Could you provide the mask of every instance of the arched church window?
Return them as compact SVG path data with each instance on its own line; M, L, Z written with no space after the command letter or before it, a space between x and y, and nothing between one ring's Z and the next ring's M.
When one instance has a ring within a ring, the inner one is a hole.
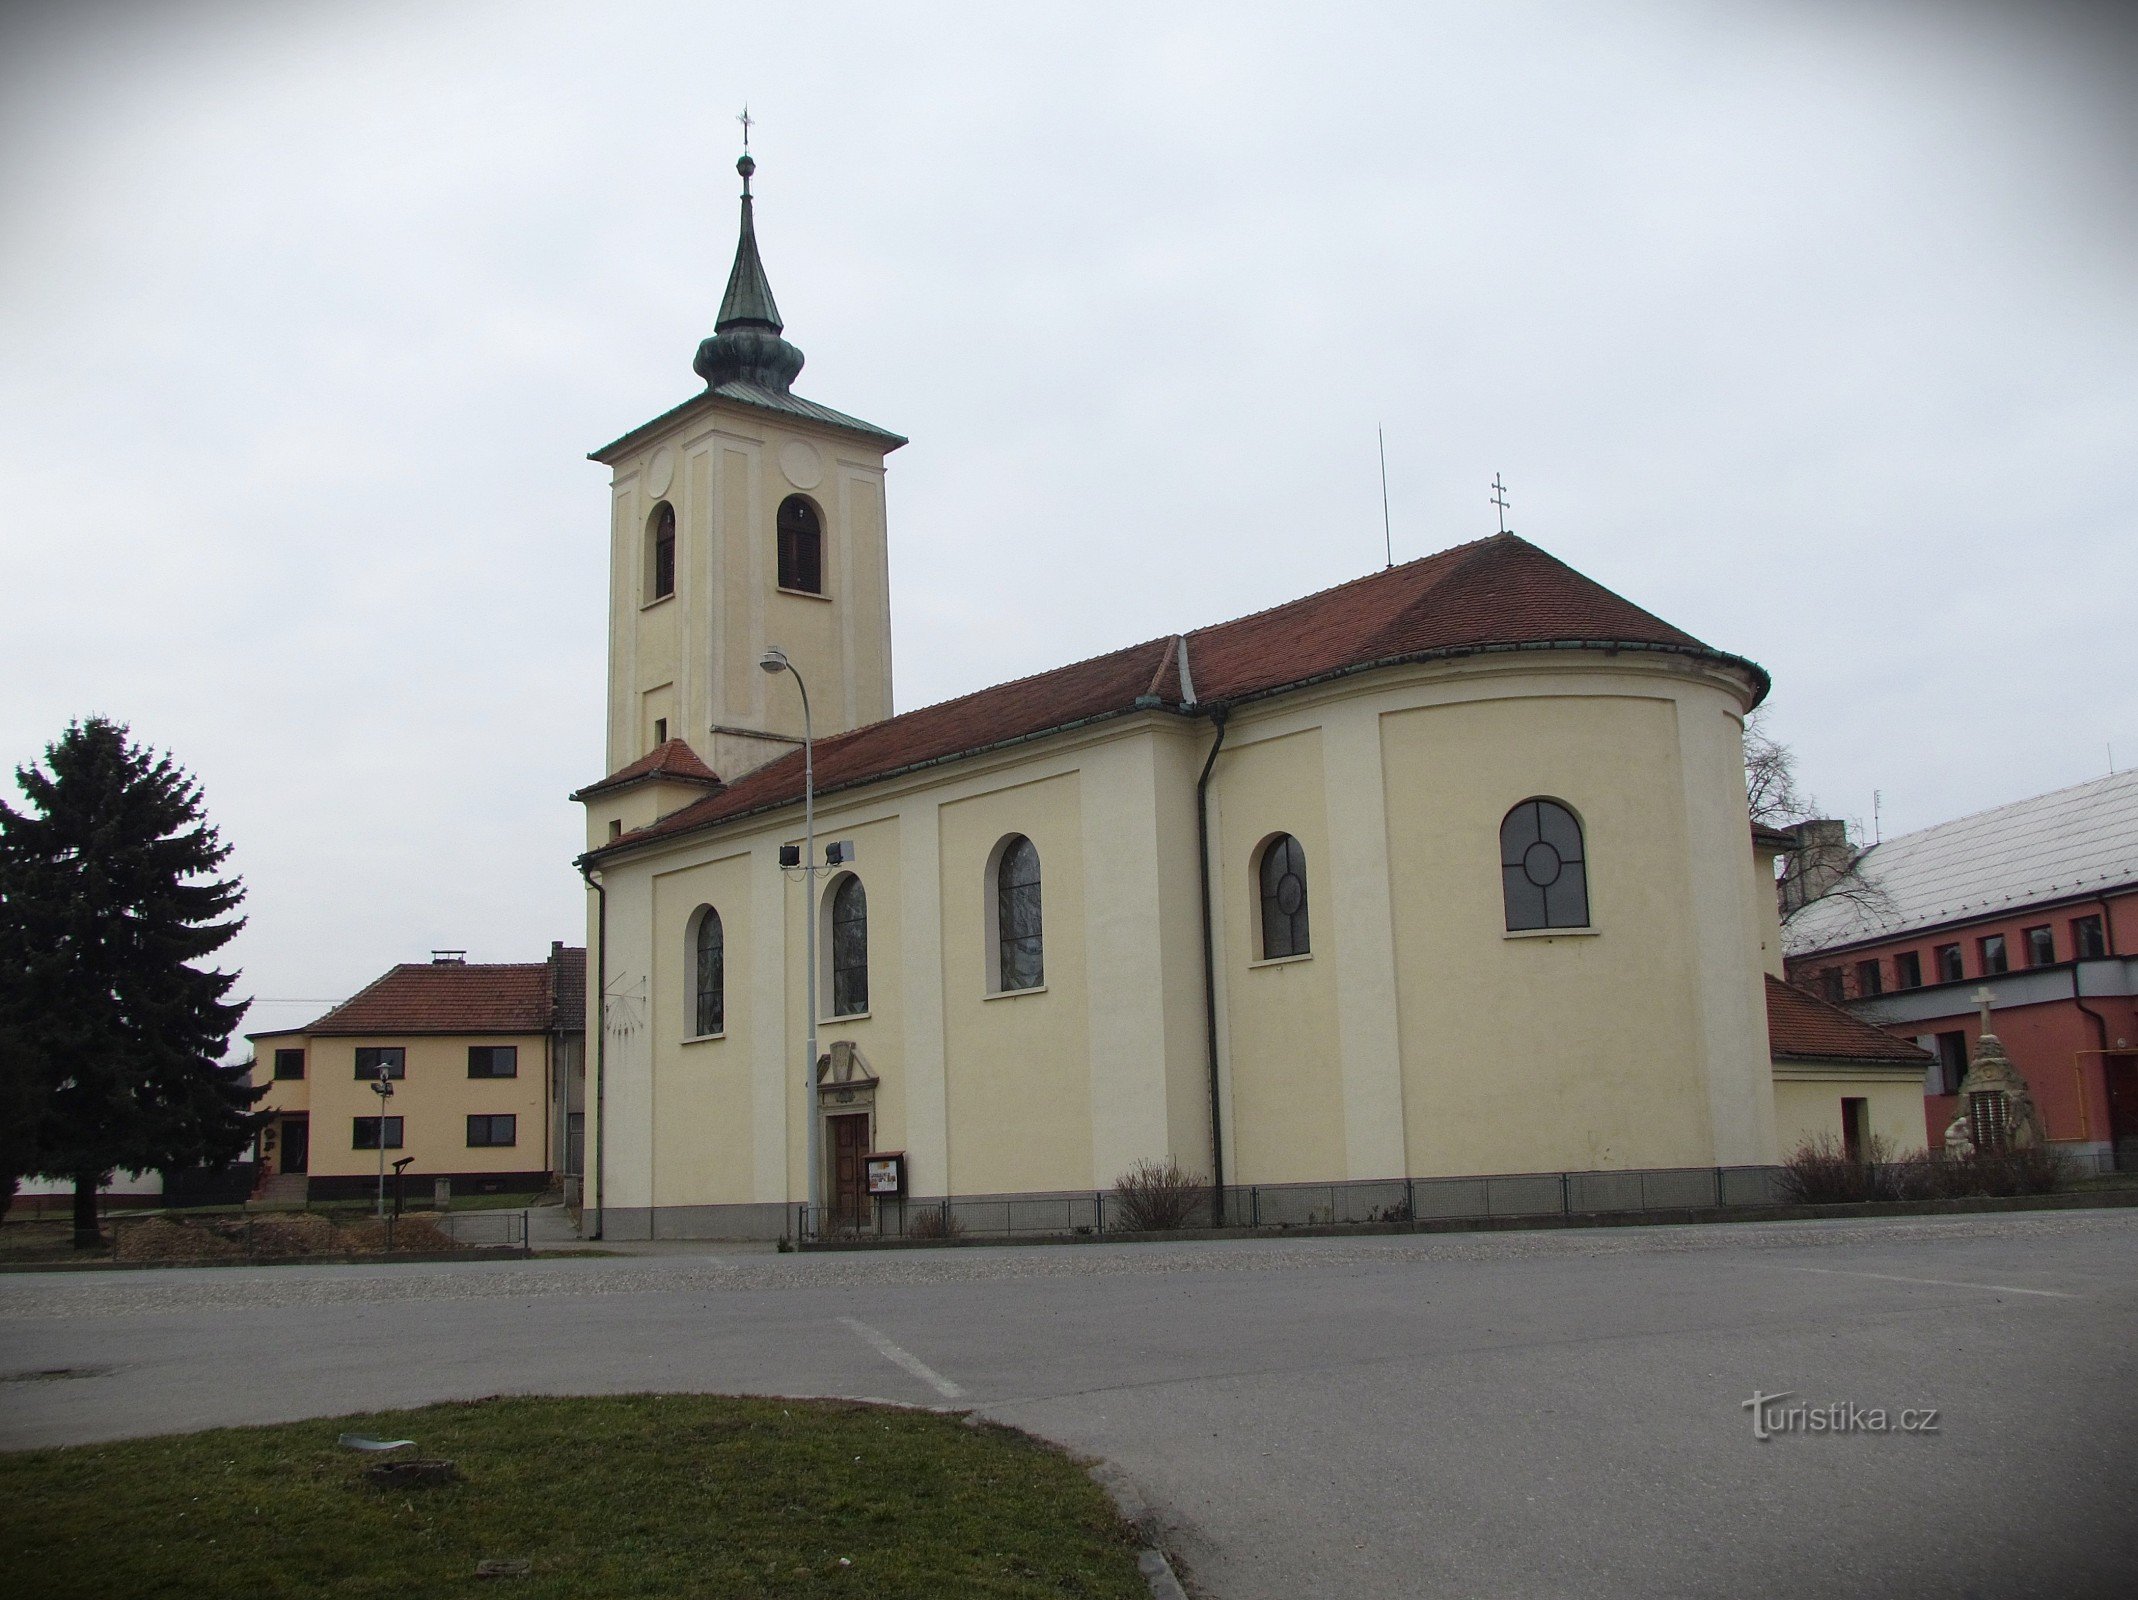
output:
M1044 981L1040 858L1035 846L1026 836L1014 835L1001 848L995 876L998 976L1001 992L1039 988Z
M695 1036L702 1037L724 1032L724 931L722 921L716 909L706 906L700 908L693 938L694 969L695 973L693 1019Z
M656 506L649 520L648 602L671 596L675 589L676 555L676 519L672 505L664 500Z
M1578 928L1590 925L1584 847L1580 823L1566 806L1547 798L1525 799L1506 814L1500 829L1501 859L1506 926L1509 931L1552 928Z
M865 1014L869 1010L867 905L865 892L858 877L847 873L839 879L832 892L830 953L832 1016Z
M1294 835L1278 834L1265 843L1260 856L1258 872L1261 919L1261 958L1266 960L1310 954L1307 884L1303 848Z
M821 521L817 508L804 496L791 495L779 505L776 521L779 588L814 594L823 593L822 570L823 539Z

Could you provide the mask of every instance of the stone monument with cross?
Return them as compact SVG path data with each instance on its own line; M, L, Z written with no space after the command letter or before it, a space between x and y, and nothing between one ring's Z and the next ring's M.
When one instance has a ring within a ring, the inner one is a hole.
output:
M1945 1131L1944 1148L1949 1156L1966 1156L1980 1151L2037 1146L2046 1142L2046 1134L2026 1081L2015 1068L1993 1028L1992 1013L1993 993L1984 985L1970 997L1979 1007L1980 1023L1978 1036L1967 1074L1959 1088L1959 1113Z

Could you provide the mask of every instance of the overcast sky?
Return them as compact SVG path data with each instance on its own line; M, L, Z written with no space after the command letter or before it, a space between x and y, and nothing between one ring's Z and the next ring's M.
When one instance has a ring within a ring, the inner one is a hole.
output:
M901 708L1285 600L1381 564L1380 423L1398 560L1494 531L1489 482L1504 473L1516 531L1676 624L1773 672L1772 725L1829 811L1910 830L2138 760L2138 223L2131 43L2112 6L1557 4L901 6L166 4L0 9L0 764L30 762L75 716L113 715L196 772L251 893L237 960L257 1028L292 1025L434 945L512 961L585 936L571 789L602 774L607 474L584 453L688 397L734 249L738 109L755 116L761 248L811 397L912 436L889 478L898 703Z

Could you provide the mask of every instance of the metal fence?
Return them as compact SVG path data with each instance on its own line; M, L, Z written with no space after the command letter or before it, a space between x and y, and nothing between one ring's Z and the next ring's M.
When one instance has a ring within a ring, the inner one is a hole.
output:
M1723 1209L1776 1203L1781 1169L1764 1166L1513 1174L1330 1183L1228 1186L1220 1199L1207 1185L1180 1197L1178 1228L1283 1228ZM794 1208L795 1238L1097 1237L1154 1231L1135 1204L1115 1191L878 1200L861 1216L801 1204Z

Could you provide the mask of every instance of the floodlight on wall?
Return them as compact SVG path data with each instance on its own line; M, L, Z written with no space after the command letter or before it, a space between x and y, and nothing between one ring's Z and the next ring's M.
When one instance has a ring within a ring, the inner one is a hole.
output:
M825 848L825 862L832 867L851 864L856 858L855 847L851 841L836 841L827 844Z
M798 868L801 863L801 846L796 844L784 844L779 847L779 863L782 868Z

